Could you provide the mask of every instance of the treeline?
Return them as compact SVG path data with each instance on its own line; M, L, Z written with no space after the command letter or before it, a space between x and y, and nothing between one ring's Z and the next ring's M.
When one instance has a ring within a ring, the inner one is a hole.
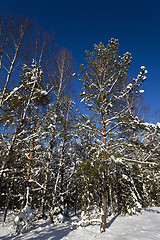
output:
M94 46L93 52L86 51L86 65L81 65L79 73L75 73L71 53L67 49L53 50L50 44L52 39L42 32L32 23L28 19L7 14L0 19L0 96L0 162L1 166L0 175L0 207L4 209L3 224L6 219L8 209L18 209L21 213L29 207L33 209L38 209L36 216L40 218L49 217L54 223L60 214L64 217L68 215L70 210L81 211L81 222L91 222L93 218L101 221L101 230L105 231L108 214L132 214L139 208L159 203L160 155L159 149L160 123L154 124L145 123L139 114L140 105L139 100L143 91L141 87L146 79L147 71L143 65L136 79L128 80L128 70L131 63L131 54L127 52L121 58L118 54L119 50L118 40L112 38L105 47L102 43ZM81 94L81 104L85 104L86 112L84 113L77 109L73 96L72 82L73 78L82 81L83 87ZM18 219L18 225L23 219Z

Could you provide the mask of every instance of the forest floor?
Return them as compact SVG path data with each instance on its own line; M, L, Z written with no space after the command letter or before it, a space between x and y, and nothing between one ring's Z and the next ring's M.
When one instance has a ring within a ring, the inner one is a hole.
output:
M77 219L75 216L71 217L70 220L60 224L53 224L47 220L41 220L34 222L34 225L24 233L19 235L15 235L15 228L13 225L13 218L15 217L12 212L9 213L4 228L1 223L2 217L2 212L0 212L0 239L7 240L18 240L20 239L25 240L29 239L42 240L94 240L92 239L99 240L107 239L110 240L160 240L160 207L153 207L144 209L136 214L132 216L115 216L109 219L107 223L106 233L100 233L99 224L94 224L83 227L74 227L73 224Z

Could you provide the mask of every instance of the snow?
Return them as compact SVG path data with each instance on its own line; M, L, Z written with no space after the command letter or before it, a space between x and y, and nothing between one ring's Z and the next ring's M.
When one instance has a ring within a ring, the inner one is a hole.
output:
M146 80L148 78L145 76L143 76L143 80Z
M160 230L159 226L160 220L160 207L154 207L145 209L135 215L131 216L110 216L107 223L107 228L105 233L100 233L99 228L99 224L94 223L85 227L80 226L77 228L71 223L75 222L78 218L74 216L69 220L59 224L53 224L48 220L40 220L34 223L33 227L29 230L23 234L17 235L13 234L14 230L13 226L11 224L11 216L10 214L4 228L0 226L0 239L9 240L13 239L14 240L18 240L20 239L25 240L29 239L42 240L49 239L58 240L62 239L63 240L94 240L92 239L101 240L105 239L114 240L149 240L153 239L156 240L160 239Z
M145 66L141 66L141 69L144 70L145 70Z
M47 91L43 90L41 90L41 94L44 95L48 95Z
M128 89L132 88L133 84L131 82L129 85L128 83L127 89Z
M158 121L157 124L156 124L159 129L160 127L160 123Z
M81 102L83 102L85 99L86 98L82 98Z
M18 86L20 87L15 87L12 92L8 95L4 101L5 102L17 91L24 86L22 85Z
M144 93L144 90L139 90L139 93Z
M153 128L154 129L156 127L156 125L152 123L148 123L148 122L143 123L141 125L145 126L145 127ZM159 126L157 125L157 126Z

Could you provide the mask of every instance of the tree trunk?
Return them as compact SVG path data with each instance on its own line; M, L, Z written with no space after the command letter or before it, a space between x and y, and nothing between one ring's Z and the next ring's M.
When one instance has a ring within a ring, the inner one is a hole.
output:
M120 175L117 163L116 165L116 187L117 195L116 193L117 197L117 205L118 215L122 214L121 213L121 209L120 202L121 204L120 195L121 190L120 187L120 176L118 175Z
M46 165L45 179L44 183L43 187L44 186L42 199L40 209L40 216L42 216L42 219L45 215L44 207L45 205L45 200L47 188L48 179L49 171L50 157L49 158Z
M101 232L105 232L106 228L106 224L108 215L108 196L107 185L106 178L104 178L103 184L103 188L102 203L102 207L101 224L100 228Z
M12 73L14 69L14 67L18 54L21 43L24 33L25 32L21 32L21 35L19 39L18 44L15 44L15 52L12 60L10 64L9 71L8 69L8 74L6 78L6 80L2 94L0 98L0 108L2 107L5 93L7 89L8 84ZM2 54L1 56L1 62L2 60ZM2 65L2 62L1 63Z
M102 166L105 167L104 173L103 173L104 175L102 179L103 190L102 191L102 214L101 218L102 222L100 228L101 231L105 232L106 227L106 223L108 215L108 192L107 190L108 186L108 182L107 180L108 176L108 172L106 149L106 126L105 119L104 104L104 100L102 86L101 89L101 99L102 103L101 108L102 124L103 130L103 145L104 143L103 159Z
M101 212L101 194L100 183L100 179L98 179L98 198L99 208L99 212Z
M5 205L3 220L2 225L3 227L6 220L7 214L7 213L9 205L9 204L11 197L11 193L13 186L13 182L12 180L9 190L9 192L7 196L6 207Z
M26 195L30 193L26 190L29 188L29 183L30 175L31 165L33 156L34 146L34 142L32 142L31 145L30 151L30 155L28 165L27 171L26 182L26 186L24 201L23 205L24 205L25 205L27 201L27 197L29 197ZM34 124L34 128L33 132L34 131L36 127L38 114L39 106L37 106L35 116ZM21 206L23 207L25 206L23 206Z
M115 209L114 198L111 184L110 183L109 194L110 204L111 214L115 214Z

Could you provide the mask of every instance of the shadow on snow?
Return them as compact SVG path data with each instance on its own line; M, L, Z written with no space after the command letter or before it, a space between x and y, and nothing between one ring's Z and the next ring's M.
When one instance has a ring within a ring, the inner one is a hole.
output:
M59 240L66 236L72 231L74 230L68 225L70 224L61 224L57 225L49 224L47 221L46 223L38 224L38 225L27 230L22 234L18 235L6 236L3 237L3 240L23 240L27 239L42 240Z
M109 228L114 222L118 216L118 214L114 216L107 222L106 227L107 228Z
M147 208L143 209L147 212L152 212L153 213L160 214L160 211L154 209L150 209Z

